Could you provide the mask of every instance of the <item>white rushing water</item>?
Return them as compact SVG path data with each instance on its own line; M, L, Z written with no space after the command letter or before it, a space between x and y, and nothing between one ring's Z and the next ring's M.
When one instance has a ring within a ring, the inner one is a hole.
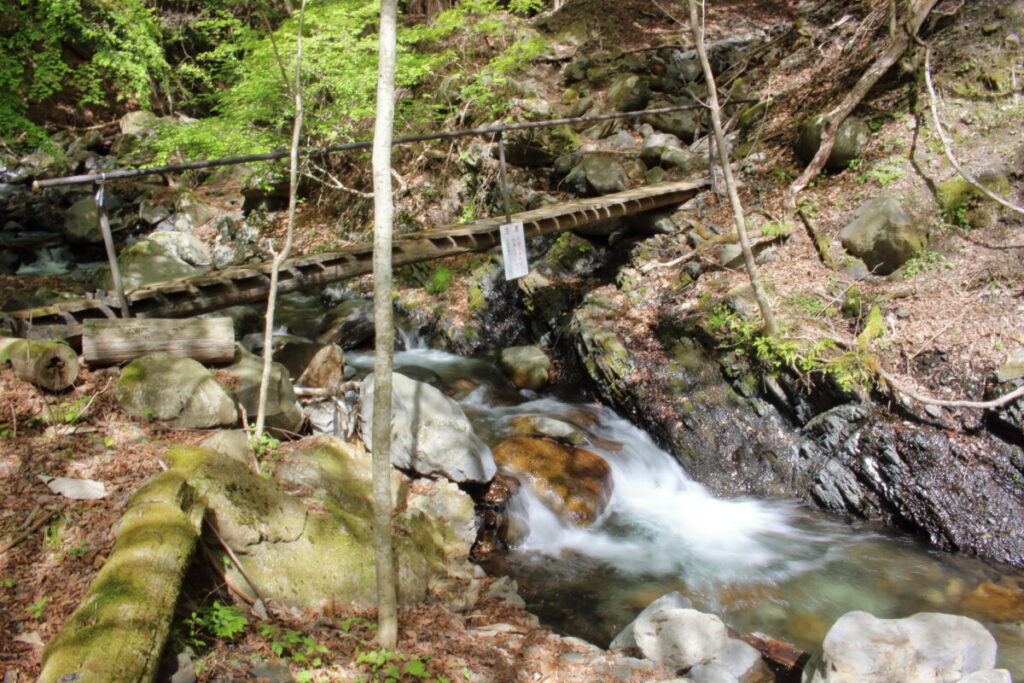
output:
M793 501L717 498L688 477L678 462L641 430L606 407L593 403L567 402L514 389L494 363L414 346L396 354L395 364L429 369L444 384L468 378L480 386L459 401L480 437L492 447L514 434L510 422L518 416L541 416L570 422L583 432L588 442L582 446L604 458L611 468L614 487L607 508L591 527L579 528L558 518L526 485L511 500L509 510L527 522L528 534L507 556L506 570L519 580L529 607L555 628L604 643L645 605L666 591L679 590L691 598L699 609L715 612L740 631L761 630L811 650L819 644L829 625L844 612L861 609L882 618L904 617L923 610L965 614L985 623L1000 642L1000 665L1017 672L1024 672L1024 639L1019 628L991 621L986 614L973 611L962 602L964 591L992 577L991 570L979 561L926 550L909 538L864 529L811 510ZM372 370L372 354L349 354L349 362L365 371Z
M574 411L584 410L594 416L594 424L586 429L588 437L598 437L586 448L602 456L611 467L614 488L607 509L592 527L580 528L562 521L525 486L513 503L513 513L527 517L529 532L520 549L555 556L567 552L589 556L627 573L638 575L674 575L696 588L709 589L720 583L778 581L825 564L843 542L839 529L826 524L797 526L796 505L788 502L714 498L706 488L688 478L678 463L645 433L607 408L595 405L571 406ZM472 405L478 415L486 410L490 419L506 424L513 416L530 415L557 417L571 407L553 399L539 399L511 407ZM601 448L602 440L622 444L620 449Z

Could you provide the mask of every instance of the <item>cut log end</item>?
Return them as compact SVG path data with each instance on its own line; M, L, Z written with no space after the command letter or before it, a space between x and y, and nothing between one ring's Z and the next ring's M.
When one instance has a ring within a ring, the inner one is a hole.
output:
M6 338L0 340L0 357L6 357L18 378L50 391L61 391L69 387L77 380L79 368L76 352L65 344L56 342Z

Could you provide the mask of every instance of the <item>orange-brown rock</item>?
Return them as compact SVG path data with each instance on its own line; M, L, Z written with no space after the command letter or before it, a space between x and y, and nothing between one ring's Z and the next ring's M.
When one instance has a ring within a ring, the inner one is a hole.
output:
M506 471L529 481L542 501L563 518L579 526L585 526L593 522L604 509L610 498L613 486L610 467L600 456L586 450L556 443L545 439L522 437L513 437L504 441L493 450L494 461Z
M998 621L1011 622L1024 620L1024 592L1017 583L1005 576L1003 581L997 584L991 581L986 581L980 584L967 594L962 602L962 606L985 614Z

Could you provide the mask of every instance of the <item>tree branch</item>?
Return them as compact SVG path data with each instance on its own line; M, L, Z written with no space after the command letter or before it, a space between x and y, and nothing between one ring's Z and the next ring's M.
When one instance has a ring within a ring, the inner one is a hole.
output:
M820 147L812 160L798 178L790 185L789 192L791 202L795 202L795 195L802 191L814 177L820 173L832 151L839 126L849 115L887 71L897 62L911 43L911 36L916 34L922 24L938 0L912 0L908 9L910 16L904 29L891 36L882 52L838 105L825 116L822 126Z
M978 181L959 163L952 150L951 144L943 128L938 107L938 99L932 81L930 64L931 46L918 38L914 39L925 48L924 71L926 88L928 92L930 109L935 125L937 134L942 144L946 156L955 170L973 187L994 201L1020 214L1024 214L1024 209L993 192Z

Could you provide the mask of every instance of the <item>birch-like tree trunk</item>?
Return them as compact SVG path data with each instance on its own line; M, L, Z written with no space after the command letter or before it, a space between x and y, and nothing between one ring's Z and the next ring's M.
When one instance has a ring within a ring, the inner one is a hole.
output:
M254 434L257 439L263 434L265 422L268 389L272 365L274 320L276 307L276 298L280 267L289 256L292 247L297 200L299 143L303 119L303 106L301 90L301 68L303 41L302 40L305 0L302 0L299 12L294 79L294 96L295 112L290 151L289 201L285 242L280 252L275 252L273 257L265 321L263 356L263 365Z
M390 486L391 465L390 461L394 330L392 294L392 255L393 213L391 175L391 155L395 98L397 0L382 0L379 39L379 59L375 126L372 154L374 202L374 237L373 260L375 338L375 381L372 426L372 458L375 556L378 600L378 621L377 638L380 646L393 650L397 640L397 611L396 578L391 533L392 504Z
M719 101L717 95L717 88L704 44L703 23L700 16L698 0L689 0L689 9L691 28L707 86L709 100L708 104L716 149L720 160L739 238L745 264L765 326L764 332L770 336L777 336L778 329L771 306L760 280L746 229L744 211L736 189L736 184L732 173L729 156L729 149L726 143L721 121Z

